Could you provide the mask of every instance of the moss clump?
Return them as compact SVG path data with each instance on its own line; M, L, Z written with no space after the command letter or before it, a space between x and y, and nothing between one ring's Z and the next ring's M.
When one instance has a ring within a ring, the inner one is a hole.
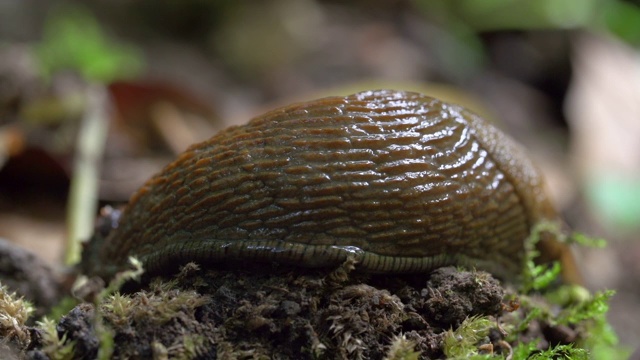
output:
M75 343L72 341L67 341L67 337L65 333L61 338L58 335L55 321L45 317L42 321L38 322L38 326L41 331L42 342L41 351L53 360L70 360L75 358Z
M243 268L202 269L190 263L177 276L153 278L134 294L114 291L126 281L140 276L140 268L119 277L116 284L96 293L94 304L86 303L77 306L54 327L49 322L41 325L47 335L44 342L35 346L54 359L78 358L97 359L137 357L190 359L207 358L252 358L315 359L355 358L401 360L430 359L488 359L623 358L625 354L617 348L617 339L604 318L612 291L591 294L580 286L559 284L560 264L538 265L533 261L537 253L531 252L528 256L524 280L519 289L503 285L489 274L481 271L468 271L451 267L438 269L427 275L397 276L354 273L350 263L335 271L303 269L274 264L248 264Z
M556 262L550 265L537 265L534 260L540 254L534 249L542 231L552 231L557 238L564 238L557 227L549 224L542 224L533 230L529 240L526 263L522 285L517 293L520 309L504 317L504 326L508 333L506 340L515 345L511 359L554 359L558 358L577 359L604 359L613 358L620 359L628 357L628 351L618 347L618 339L606 320L609 300L616 292L609 290L590 294L588 290L578 285L559 285L559 276L562 270L560 264ZM604 241L600 239L591 239L581 234L573 234L571 239L579 244L600 247L604 246ZM531 328L539 328L543 336L532 336Z
M151 285L150 291L144 293L140 292L130 295L124 295L116 293L108 297L99 306L100 311L105 320L112 324L120 327L131 326L137 322L143 321L147 321L160 326L174 318L185 313L191 312L209 302L208 298L193 291L186 291L178 289L173 289L165 291L161 290L157 282Z
M415 351L416 343L413 341L409 340L403 335L397 335L391 340L391 344L387 353L383 360L418 360L421 352Z
M31 339L30 333L25 324L29 317L34 312L34 307L28 302L21 297L17 297L15 292L10 293L4 285L0 284L0 351L6 351L10 348L14 347L21 348L25 348L30 345Z
M478 344L489 342L488 336L491 329L497 324L487 317L476 316L476 317L467 318L456 330L450 330L446 332L443 343L443 350L448 359L467 359L473 356L478 355L481 350Z

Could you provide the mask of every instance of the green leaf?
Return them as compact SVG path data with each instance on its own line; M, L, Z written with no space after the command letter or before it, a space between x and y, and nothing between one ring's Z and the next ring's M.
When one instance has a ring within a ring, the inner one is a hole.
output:
M607 246L607 240L600 238L593 238L581 233L575 232L570 237L570 241L578 244L584 246L594 248L603 248Z
M640 46L640 8L636 5L631 3L619 1L610 1L602 13L602 21L607 30L628 43L635 46Z
M143 66L140 53L134 48L121 44L109 39L91 13L79 6L66 5L59 8L47 19L41 43L36 48L36 56L43 76L50 78L54 73L65 70L76 71L90 81L107 82L122 78L129 78L139 74Z

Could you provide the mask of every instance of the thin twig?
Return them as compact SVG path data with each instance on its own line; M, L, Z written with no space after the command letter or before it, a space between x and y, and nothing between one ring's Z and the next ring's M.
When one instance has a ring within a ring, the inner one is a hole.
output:
M87 91L87 105L79 130L69 197L67 215L67 224L68 234L65 249L65 265L73 265L80 261L81 250L80 243L88 239L92 235L94 223L98 205L99 178L100 168L105 146L108 126L107 93L105 87L99 84L91 84Z

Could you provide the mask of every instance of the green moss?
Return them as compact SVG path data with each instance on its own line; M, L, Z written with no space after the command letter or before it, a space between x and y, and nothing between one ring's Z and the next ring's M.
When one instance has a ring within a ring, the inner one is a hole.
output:
M32 305L21 297L17 297L16 292L10 293L6 287L0 283L0 344L13 343L21 347L27 346L31 341L30 336L25 324L34 310Z
M555 319L548 319L554 323L567 325L568 324L577 324L587 320L595 319L606 314L609 308L608 302L615 293L615 291L609 290L601 292L596 292L591 299L577 303L564 309Z
M96 333L99 339L100 345L98 351L97 359L102 360L107 360L111 359L114 349L114 332L113 330L102 325L96 326Z
M505 310L501 315L499 310L490 313L495 316L478 316L465 319L458 328L443 332L441 328L431 336L429 345L441 340L443 353L450 359L591 359L624 358L628 353L618 348L618 340L605 318L613 291L604 291L591 294L582 287L574 285L561 285L559 281L560 264L540 266L535 264L536 255L535 244L537 235L533 234L530 250L527 254L526 285L502 300ZM114 348L114 335L141 328L155 328L167 326L174 318L191 318L197 309L208 302L215 295L204 295L179 285L190 281L179 280L194 272L194 267L185 267L178 276L169 280L155 280L142 292L127 295L118 293L117 288L126 281L140 276L142 270L138 265L137 269L119 275L117 280L96 297L96 333L101 343L99 359L110 359ZM200 334L180 333L169 339L153 339L152 351L157 358L193 359L205 353L206 349L215 343L217 356L238 355L246 350L227 341L222 332L209 331L206 335ZM364 352L358 337L358 327L353 327L353 319L341 311L327 317L329 336L338 340L350 355L357 356ZM386 359L417 359L421 355L415 348L420 348L424 355L428 350L418 338L397 335L383 340L390 343L383 349ZM243 309L250 317L237 316L225 323L227 332L235 326L242 329L258 317L265 323L272 321L269 302L265 305L246 305ZM62 360L73 353L73 345L62 339L56 339L50 328L49 351ZM317 338L306 353L319 358L327 357L327 347ZM479 287L488 286L489 276L478 272L470 283ZM540 329L556 327L560 335L543 335ZM255 358L269 358L259 350L252 350ZM357 289L375 290L371 286L357 285ZM347 296L349 307L354 305L353 296ZM378 309L387 316L391 316L388 308ZM382 303L388 303L393 299L384 297ZM367 323L375 322L373 317L367 317ZM553 345L571 341L572 345ZM548 227L539 231L550 231ZM186 326L182 322L177 326Z
M115 295L125 282L132 280L137 280L144 272L141 261L133 257L129 257L129 262L135 269L129 270L118 273L105 289L102 290L95 299L96 313L94 321L94 328L100 344L97 358L101 360L106 360L110 359L114 349L114 331L103 324L103 319L105 312L110 310L118 313L114 321L123 321L121 317L122 313L126 311L127 305L125 304L126 299Z
M617 336L606 319L605 315L602 314L591 320L588 325L588 334L585 339L580 342L580 345L590 350L593 359L627 359L630 355L631 351L618 345L619 341Z
M570 236L568 240L573 243L579 244L579 245L592 248L603 248L607 246L607 240L600 238L593 238L581 233L575 232Z
M205 348L207 344L207 341L204 336L196 335L191 335L189 336L183 336L182 341L182 345L180 353L181 354L175 357L180 360L189 360L197 358L200 354L201 350Z
M157 293L147 292L144 293L140 292L133 295L128 295L114 294L104 301L100 306L100 311L105 319L107 319L111 324L119 326L125 325L129 325L137 321L147 321L151 320L159 325L163 324L185 311L192 311L208 302L208 298L199 294L194 291L185 291L174 290L170 291L162 291Z
M512 360L541 360L562 359L581 360L592 359L592 358L587 350L582 348L576 348L573 344L565 345L560 345L544 350L539 350L537 342L535 340L534 342L522 343L517 346L513 349L513 355Z
M616 291L608 290L590 294L588 290L578 285L557 285L562 266L557 262L550 265L537 265L534 260L539 254L535 247L542 232L551 232L562 241L573 242L584 246L601 247L607 243L603 240L590 238L582 234L576 233L569 238L563 237L558 225L543 223L534 228L527 245L527 251L523 282L519 295L525 317L509 328L510 332L507 341L516 342L529 328L532 323L537 321L550 326L566 325L577 329L580 335L574 344L553 346L543 351L539 350L537 340L518 344L513 350L513 359L593 359L626 358L628 351L619 347L617 336L606 320L605 316L609 308L609 301ZM556 307L562 308L559 312Z
M478 355L478 343L488 335L489 331L496 323L487 317L476 316L478 317L467 318L455 331L449 330L445 335L443 343L443 351L448 358L453 359L464 359L474 355Z
M110 294L117 292L126 282L138 280L144 272L143 266L141 261L134 257L129 257L129 262L133 267L133 269L120 272L116 274L109 284L99 295L97 301L99 302L103 299Z
M389 349L383 360L416 360L420 357L420 352L414 350L416 345L414 341L408 340L404 335L400 335L394 337L391 342Z
M573 234L571 239L563 237L557 224L544 223L534 228L527 244L526 258L522 285L511 299L505 298L505 303L518 303L520 309L511 313L507 313L498 320L506 332L505 343L496 343L501 353L492 353L490 346L488 354L481 354L480 345L488 342L488 333L491 328L497 328L494 318L476 317L465 320L459 328L446 333L443 342L443 350L448 359L503 359L508 357L514 360L523 359L622 359L628 357L628 351L619 347L615 333L607 322L605 316L609 308L609 301L616 292L609 290L591 294L586 288L576 285L562 285L559 278L562 269L559 262L538 265L535 261L539 254L536 245L539 241L542 232L550 232L563 241L571 241L586 245L598 247L604 245L604 240L594 240L580 234ZM576 340L570 344L559 344L545 348L540 347L552 340L538 339L531 340L529 332L532 326L565 327L575 332ZM506 343L517 344L512 350Z
M559 262L554 262L550 264L536 264L535 259L539 257L540 253L536 248L542 233L549 232L561 241L565 241L565 237L560 230L560 225L555 223L543 222L537 225L533 228L529 237L525 243L525 267L523 271L522 283L520 289L520 293L527 294L532 291L538 291L546 288L553 283L557 281L558 277L561 272L561 266Z
M512 349L513 353L512 360L521 360L528 359L531 355L537 351L538 347L538 341L534 341L530 342L524 342L520 343Z
M15 292L10 293L6 287L0 283L0 333L4 336L11 336L13 331L17 328L24 325L34 310L32 305L21 297L17 297Z
M536 258L540 255L535 245L539 242L542 232L551 233L561 241L573 242L585 245L599 247L604 246L605 241L591 239L581 234L573 234L571 238L564 237L557 224L543 223L534 228L528 240L522 282L515 299L510 300L521 305L519 311L501 316L500 322L507 333L506 342L518 344L512 349L501 345L502 354L480 354L479 346L495 324L490 319L481 317L468 319L455 331L448 331L444 339L443 351L449 359L470 358L474 359L505 358L510 351L512 359L593 359L625 358L629 352L619 348L617 337L607 322L605 316L608 310L610 298L616 293L610 290L590 294L588 290L578 285L561 285L559 279L561 265L558 261L551 264L536 264ZM531 326L536 322L543 326L565 326L576 331L578 338L574 343L567 345L556 345L541 350L539 345L547 342L543 339L524 341ZM504 299L508 304L510 299Z
M56 326L56 321L45 318L37 323L38 327L42 330L42 343L43 345L41 350L53 360L61 360L74 359L74 343L66 340L66 334L61 338L58 337Z
M564 305L562 310L557 313L550 310L552 301L543 297L535 299L523 295L523 306L526 316L514 325L509 326L509 334L505 340L515 344L530 327L533 322L539 322L550 326L567 325L578 330L580 338L571 346L563 345L557 345L543 351L538 350L539 340L520 343L513 349L513 359L587 359L625 359L628 355L628 351L619 347L617 337L605 318L610 298L614 295L614 291L605 291L596 293L587 300L579 301Z
M559 345L551 348L547 350L538 352L534 351L527 359L534 360L559 359L584 360L589 360L589 354L586 349L576 348L572 343L567 345Z
M102 308L108 316L109 319L113 324L121 326L129 323L130 320L129 317L135 306L134 301L128 296L123 295L119 293L114 294L109 296L102 305Z

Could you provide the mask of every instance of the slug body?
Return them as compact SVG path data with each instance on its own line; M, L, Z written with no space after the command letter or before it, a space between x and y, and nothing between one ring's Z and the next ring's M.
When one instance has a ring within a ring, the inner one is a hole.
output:
M490 271L503 278L514 279L522 272L525 242L533 225L540 221L558 219L548 199L539 173L517 145L494 127L467 110L415 93L382 90L364 92L345 97L333 97L289 106L266 113L243 126L228 128L207 141L194 145L147 182L132 198L119 223L106 239L95 239L85 247L81 267L86 274L109 278L127 266L128 256L135 256L142 261L147 272L158 273L190 261L203 263L273 261L308 267L337 266L351 256L357 261L356 269L363 271L389 273L420 272L451 264L472 266ZM559 259L568 256L566 246L546 238L538 246L548 259Z

